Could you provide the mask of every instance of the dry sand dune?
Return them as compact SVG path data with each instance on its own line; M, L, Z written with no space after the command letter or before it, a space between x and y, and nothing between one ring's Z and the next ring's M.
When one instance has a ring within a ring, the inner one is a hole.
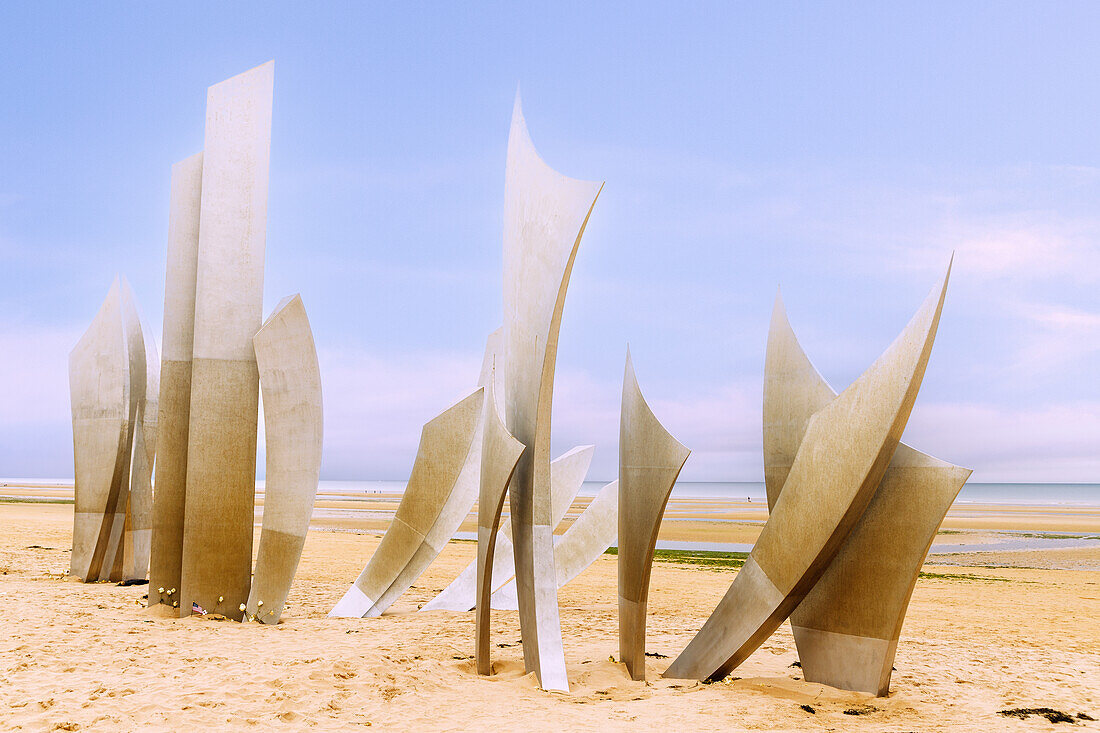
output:
M1047 707L1100 717L1100 572L980 567L928 567L916 590L898 651L892 694L882 700L801 681L789 628L784 626L726 682L707 685L659 678L670 658L651 658L648 683L632 682L611 657L616 656L615 561L607 555L560 593L571 693L543 693L523 670L516 613L494 614L495 677L477 679L472 663L473 614L414 613L474 556L474 543L453 543L389 614L369 621L324 618L369 557L379 538L362 533L311 530L284 622L275 627L200 619L170 619L144 609L145 588L66 581L72 505L0 504L0 728L14 730L347 729L365 725L384 730L569 730L573 729L967 731L1051 729L1045 718L1021 720L998 715L999 709ZM648 650L671 657L684 647L728 587L734 571L659 562L653 572ZM1100 726L1083 720L1073 728Z

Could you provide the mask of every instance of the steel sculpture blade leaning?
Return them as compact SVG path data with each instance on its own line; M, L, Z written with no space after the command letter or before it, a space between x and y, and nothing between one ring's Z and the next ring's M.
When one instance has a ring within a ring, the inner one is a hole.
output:
M480 387L429 422L424 426L418 451L409 480L393 520L371 558L355 582L328 615L332 617L364 618L407 566L423 542L455 486L467 461L480 420L485 390Z
M139 323L144 353L145 377L144 398L139 401L138 412L134 427L133 450L130 468L130 488L124 542L124 557L121 577L124 582L144 581L148 576L150 560L153 503L152 476L156 452L160 361L154 338L143 318Z
M867 371L835 399L811 417L781 493L748 559L706 624L665 672L667 678L721 679L750 655L794 610L821 577L870 502L896 450L922 380L936 332L950 272L950 265L941 285L934 288L903 332Z
M245 612L246 618L274 625L279 622L300 559L317 491L322 450L323 420L321 381L314 339L300 294L282 300L253 338L264 407L266 454L265 492L262 526L254 574Z
M490 374L486 390L484 428L478 503L478 531L475 636L475 657L477 672L481 675L491 675L490 636L490 602L495 550L506 491L516 465L525 447L508 432L498 409L494 369Z
M155 345L146 336L134 297L125 278L116 278L93 322L70 354L69 369L73 421L75 484L73 548L70 573L88 582L99 580L127 581L144 579L148 565L149 506L151 501L150 469L152 465L156 436L156 417L147 413L156 411L156 398L147 400L147 384L156 392L158 367Z
M691 451L671 436L656 418L642 395L628 350L622 394L619 448L618 533L618 605L620 658L633 680L645 680L646 611L653 556L663 514L672 489Z
M564 533L555 537L555 569L557 588L561 588L578 576L615 543L617 534L618 492L619 481L616 480L604 486ZM493 593L491 601L492 609L518 610L518 601L514 579Z
M603 184L567 178L548 167L540 158L529 137L517 93L509 138L505 185L504 246L504 278L506 421L510 433L527 447L515 471L509 491L517 585L525 669L536 674L542 689L568 690L557 599L550 483L550 443L552 402L559 329L572 267L582 235Z
M595 445L576 446L550 463L552 519L553 525L558 526L567 512L583 483L593 457ZM510 519L503 519L494 542L493 569L491 580L493 597L492 608L516 610L515 593L511 593L511 601L500 601L500 591L514 579L514 558ZM421 611L446 610L467 612L475 608L476 603L477 563L476 558L438 595L422 607ZM501 373L497 371L498 404L499 400Z
M470 442L470 448L454 485L420 544L387 589L378 598L367 613L367 617L379 616L395 602L420 576L442 551L469 514L478 496L485 417L483 412L478 417ZM498 329L488 336L478 383L478 388L485 388L491 378L493 366L502 349L502 329Z
M112 494L117 498L122 482L121 459L126 448L129 420L130 371L123 323L120 281L116 278L93 321L69 355L69 374L74 446L74 524L70 574L89 582L98 579L106 547L99 551L102 530L106 522Z
M823 575L790 617L805 680L883 696L888 692L895 653L904 617L919 571L940 523L971 471L934 458L900 443L870 504ZM804 353L787 318L781 298L777 295L769 332L764 381L764 445L766 485L770 508L777 501L810 417L836 396Z
M124 276L121 280L122 315L129 369L128 430L120 469L122 477L113 513L106 516L111 528L103 533L108 539L99 574L99 580L123 581L126 562L126 545L128 540L132 543L132 524L130 515L131 483L134 477L133 465L135 440L144 413L147 377L146 354L140 316L134 296L127 280Z

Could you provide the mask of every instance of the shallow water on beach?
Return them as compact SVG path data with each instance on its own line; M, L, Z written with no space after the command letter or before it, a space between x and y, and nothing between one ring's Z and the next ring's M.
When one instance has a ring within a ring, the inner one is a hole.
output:
M955 502L956 509L965 504L1003 504L1007 505L1100 507L1100 483L966 483ZM766 496L763 482L679 482L673 487L672 498L679 499L723 500L765 502ZM401 494L404 490L406 481L384 480L321 480L318 486L318 497L346 495L348 499L358 495ZM62 497L71 497L73 482L72 478L0 478L0 495L4 494L4 487L35 487ZM607 481L585 481L578 494L583 497L594 497ZM259 480L256 489L262 494L265 481Z
M1067 530L1091 528L1100 504L1100 484L989 484L967 484L948 514L953 523L938 535L929 553L941 557L965 553L983 553L1082 548L1100 548L1100 535L1095 532L1049 531L1060 526ZM714 539L752 539L768 517L763 482L679 482L674 488L665 520L666 526L684 529L658 541L658 549L731 552L750 552L751 542L721 542ZM342 531L380 533L392 519L405 485L403 481L321 481L312 520L317 526ZM71 502L73 492L71 479L0 479L0 498L34 496L36 500ZM606 483L588 480L579 491L580 502L568 515L573 518ZM264 482L257 482L256 525L262 522ZM1010 527L1031 526L1029 519L1041 517L1046 526L1038 525L1032 531ZM454 539L476 540L476 532L458 531ZM738 525L754 527L751 534L737 533ZM699 536L697 530L710 527ZM696 542L693 536L707 537Z
M1066 536L1070 533L1055 533L999 531L994 533L983 542L975 543L934 545L928 553L934 555L945 555L980 552L1000 552L1030 550L1042 550L1072 548L1100 548L1100 536L1093 534L1076 533L1074 537ZM656 549L693 551L747 553L754 547L751 543L731 543L672 541L658 540ZM477 541L477 532L457 532L454 539Z
M971 503L976 504L994 503L999 504L1044 506L1059 505L1100 507L1100 483L967 483L962 490L954 505ZM739 501L766 502L764 482L677 482L671 495L675 499L734 500ZM319 494L332 493L401 493L404 489L404 481L320 481ZM593 497L608 482L602 481L584 481L578 496Z

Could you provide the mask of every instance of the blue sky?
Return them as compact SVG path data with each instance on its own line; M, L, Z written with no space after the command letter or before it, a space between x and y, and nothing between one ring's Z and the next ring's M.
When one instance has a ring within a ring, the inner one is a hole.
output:
M628 341L644 393L668 428L694 451L682 479L761 481L760 397L766 330L777 285L806 351L835 388L844 388L889 344L957 253L939 336L905 439L922 450L975 469L974 481L1100 481L1100 78L1100 6L1086 3L566 4L115 4L27 2L0 5L0 341L0 476L72 476L66 358L118 272L129 277L145 316L160 333L170 164L201 150L206 87L271 58L276 65L264 311L288 293L302 292L322 361L326 416L323 479L404 478L412 464L421 425L475 385L485 336L501 321L501 225L506 137L517 84L533 139L547 163L569 176L607 181L578 254L562 326L554 420L554 449L597 443L592 478L614 478L622 368Z

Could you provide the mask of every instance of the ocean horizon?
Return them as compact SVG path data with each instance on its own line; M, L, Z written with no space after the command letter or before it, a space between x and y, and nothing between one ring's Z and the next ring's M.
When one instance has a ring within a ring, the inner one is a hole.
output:
M1075 506L1100 507L1100 483L1034 483L989 482L965 484L954 504L980 504L987 503L1035 506ZM676 499L733 500L766 501L764 482L692 482L680 481L675 484L671 495ZM317 495L348 494L399 494L403 492L406 480L320 480ZM31 485L45 488L72 489L73 478L0 478L0 488ZM585 497L593 497L609 481L585 481L577 495ZM256 483L258 490L263 491L264 481L259 479Z

